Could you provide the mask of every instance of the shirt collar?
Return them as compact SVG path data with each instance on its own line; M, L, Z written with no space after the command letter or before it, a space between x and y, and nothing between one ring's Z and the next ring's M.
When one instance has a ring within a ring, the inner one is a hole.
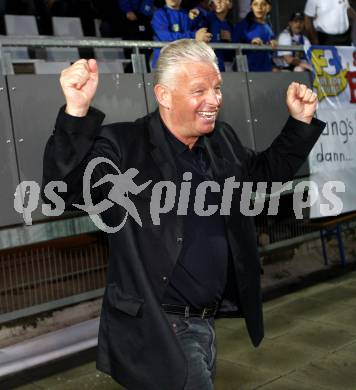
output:
M161 122L166 138L171 146L173 150L175 155L179 155L187 151L190 151L189 147L187 146L173 135L173 134L167 127L163 121L161 117L160 118ZM196 150L196 148L206 149L205 148L204 137L199 137L197 141L194 145L192 149L192 150Z

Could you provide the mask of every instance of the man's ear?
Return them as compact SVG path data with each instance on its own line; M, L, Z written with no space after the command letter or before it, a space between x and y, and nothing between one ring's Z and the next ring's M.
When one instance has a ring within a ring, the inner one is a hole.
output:
M154 91L158 104L164 108L169 110L171 107L171 92L167 86L160 84L156 84L154 88Z

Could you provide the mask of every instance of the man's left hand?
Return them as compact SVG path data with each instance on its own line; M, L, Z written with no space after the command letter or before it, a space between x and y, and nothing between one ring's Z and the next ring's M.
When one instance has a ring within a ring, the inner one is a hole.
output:
M287 96L286 101L289 113L294 118L298 120L309 124L311 122L316 110L318 101L317 96L314 92L305 85L294 82L289 85L287 92Z

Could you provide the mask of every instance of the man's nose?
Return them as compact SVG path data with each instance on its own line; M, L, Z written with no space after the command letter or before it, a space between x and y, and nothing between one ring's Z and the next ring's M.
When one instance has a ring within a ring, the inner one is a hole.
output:
M206 97L206 102L210 104L210 105L219 106L220 106L221 102L221 98L222 98L220 90L210 89Z

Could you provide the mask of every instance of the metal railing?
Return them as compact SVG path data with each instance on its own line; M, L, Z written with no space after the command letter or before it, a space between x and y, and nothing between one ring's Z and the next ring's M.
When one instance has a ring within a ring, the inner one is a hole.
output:
M0 36L0 43L4 46L16 46L39 47L89 47L112 48L135 48L139 49L150 48L159 48L164 46L170 42L147 41L127 41L118 39L106 38L93 38L89 37L83 38L65 38L41 36L30 37L28 36ZM256 45L237 43L209 43L210 46L215 49L256 50L265 50L284 51L288 50L299 51L304 51L304 47L301 45L278 46L275 50L268 45Z
M145 58L140 52L140 50L158 48L165 46L169 42L145 41L125 41L117 39L105 38L65 38L41 36L30 37L26 36L20 37L0 36L0 62L2 74L6 74L7 64L8 59L2 55L2 47L16 47L43 48L57 47L80 48L124 48L132 50L131 59L134 73L145 73L147 69ZM236 43L210 43L210 46L214 49L231 50L235 50L236 56L237 71L248 71L246 58L243 54L243 50L281 51L304 51L304 47L300 45L286 46L280 46L273 48L268 45L256 45Z

